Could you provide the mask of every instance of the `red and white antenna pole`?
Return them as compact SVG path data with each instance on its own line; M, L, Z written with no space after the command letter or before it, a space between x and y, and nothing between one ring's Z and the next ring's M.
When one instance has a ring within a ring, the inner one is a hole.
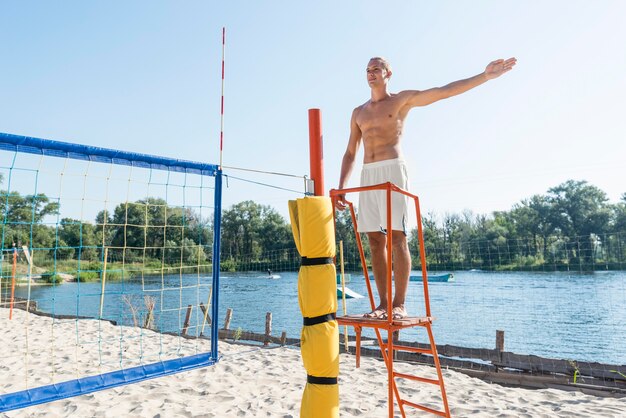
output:
M219 168L222 168L223 147L224 127L224 104L225 66L225 27L223 27L222 32L222 53L221 76L221 104L220 127L220 147Z

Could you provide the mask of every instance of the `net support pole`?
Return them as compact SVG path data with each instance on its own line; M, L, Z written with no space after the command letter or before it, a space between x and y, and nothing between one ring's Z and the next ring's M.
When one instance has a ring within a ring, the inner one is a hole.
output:
M339 392L338 385L339 363L339 336L336 318L337 304L337 276L334 262L336 254L333 209L330 198L324 196L322 139L320 109L309 109L309 127L310 165L311 177L314 182L314 195L288 202L294 241L302 259L298 277L298 300L303 318L301 353L303 364L307 374L307 381L302 397L300 412L300 418L339 418Z
M214 200L215 204L214 209L214 216L212 266L212 289L216 289L212 292L212 300L211 313L212 317L211 338L211 358L215 363L218 359L218 329L217 324L219 316L219 294L220 264L221 219L222 211L222 178L223 176L221 168L217 170L215 178Z
M222 29L222 51L221 74L221 100L220 123L220 146L219 165L220 169L222 168L223 158L223 150L224 128L224 97L225 75L225 38L226 30L224 26Z
M315 196L322 196L325 194L324 187L323 156L323 142L321 122L321 113L320 109L308 109L309 127L309 140L310 162L310 170L311 178L314 183L314 192Z

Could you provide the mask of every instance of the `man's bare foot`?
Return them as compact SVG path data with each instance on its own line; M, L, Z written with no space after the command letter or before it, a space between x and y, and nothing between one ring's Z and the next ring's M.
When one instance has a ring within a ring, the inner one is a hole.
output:
M392 319L394 320L398 320L406 318L408 314L406 310L403 306L397 306L392 309Z
M379 307L370 312L363 315L364 318L375 319L385 319L387 316L387 311L385 308Z

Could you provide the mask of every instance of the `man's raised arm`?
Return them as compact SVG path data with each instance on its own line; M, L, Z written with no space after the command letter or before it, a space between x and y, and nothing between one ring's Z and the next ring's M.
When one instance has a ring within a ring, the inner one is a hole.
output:
M510 58L506 60L502 59L495 60L488 64L484 72L473 77L453 82L442 87L434 88L422 91L404 91L399 94L407 95L407 103L410 107L425 106L440 100L461 94L484 83L489 80L496 78L511 70L516 63L516 58Z

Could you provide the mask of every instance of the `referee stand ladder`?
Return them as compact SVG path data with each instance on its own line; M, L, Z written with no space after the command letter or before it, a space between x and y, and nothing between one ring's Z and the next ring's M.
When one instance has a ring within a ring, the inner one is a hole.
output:
M425 312L425 316L409 317L398 320L393 320L390 308L392 305L392 233L387 233L387 298L388 314L386 320L370 318L365 318L361 315L350 315L337 317L338 325L354 326L356 335L356 363L358 368L360 363L360 354L361 332L364 327L373 328L376 334L381 353L388 372L388 396L389 418L394 418L394 401L397 403L402 417L406 417L405 407L413 407L443 417L450 417L450 413L440 364L432 330L432 324L435 318L431 316L424 244L421 217L418 197L402 189L391 183L387 182L382 184L370 186L344 189L338 190L334 189L330 191L330 196L334 204L339 195L346 195L350 193L380 190L386 192L387 220L387 231L392 231L392 192L403 194L414 201L416 210L419 250L421 265ZM394 355L395 351L413 352L432 356L437 374L437 379L433 379L394 371ZM444 411L434 409L427 406L402 399L398 386L400 380L406 380L439 386ZM405 328L423 327L427 332L431 348L420 348L394 344L394 332ZM357 223L353 205L350 201L346 201L349 207L372 311L377 307L373 294L361 239L357 227ZM386 341L382 339L381 331L386 331L387 335Z

